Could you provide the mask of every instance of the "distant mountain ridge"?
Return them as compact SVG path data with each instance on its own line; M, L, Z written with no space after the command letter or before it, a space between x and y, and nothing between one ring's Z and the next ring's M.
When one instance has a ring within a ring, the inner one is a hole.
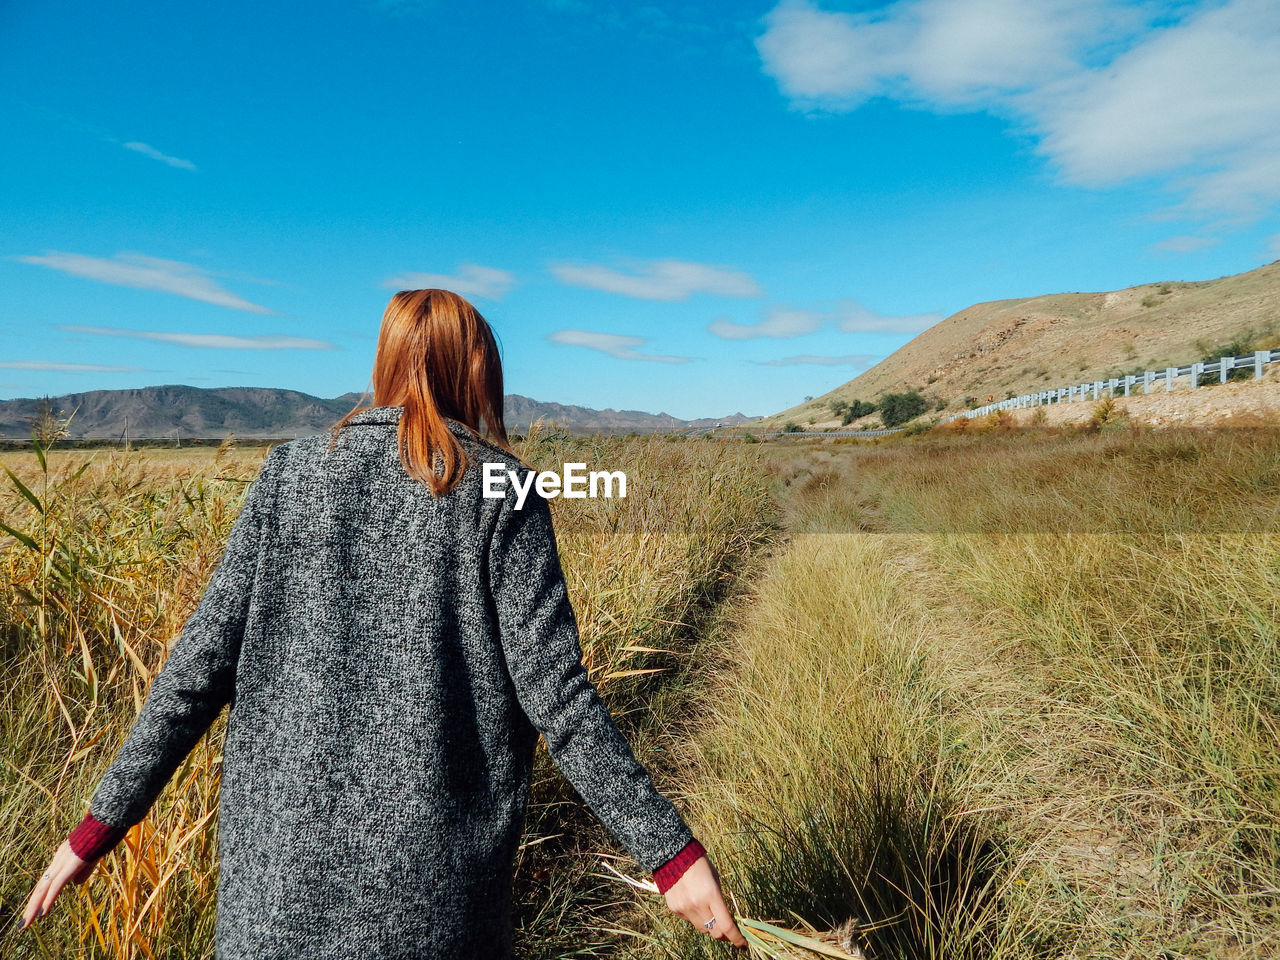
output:
M69 428L72 439L114 438L123 436L126 429L131 437L221 437L228 433L245 438L284 438L321 433L360 403L369 404L369 397L354 391L329 399L280 388L242 387L203 388L185 385L164 385L140 388L90 391L48 398L55 414L65 417L76 411ZM538 419L575 433L684 432L709 429L718 424L730 426L751 420L739 412L725 417L688 420L633 410L597 410L580 406L543 402L511 393L504 398L504 419L509 432L520 433ZM0 399L0 439L30 438L29 418L37 415L42 398Z

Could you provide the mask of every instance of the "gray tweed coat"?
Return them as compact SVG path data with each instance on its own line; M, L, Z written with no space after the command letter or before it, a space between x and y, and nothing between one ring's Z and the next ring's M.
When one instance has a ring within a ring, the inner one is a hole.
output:
M229 705L221 781L215 953L222 960L292 958L498 958L511 956L511 885L538 734L585 802L646 871L663 864L693 838L684 820L639 764L586 676L546 501L533 492L519 511L509 485L505 500L482 497L484 460L527 473L517 459L449 421L472 461L460 485L440 499L406 473L396 453L396 426L403 408L384 406L358 412L329 453L327 432L273 447L247 494L218 568L149 691L142 711L91 799L90 813L106 824L124 827L142 819L174 771L225 705Z

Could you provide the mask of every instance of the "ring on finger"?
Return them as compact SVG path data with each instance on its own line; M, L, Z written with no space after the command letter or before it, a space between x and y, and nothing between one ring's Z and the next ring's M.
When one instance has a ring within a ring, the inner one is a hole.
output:
M701 925L709 933L716 922L716 919L717 918L713 917Z

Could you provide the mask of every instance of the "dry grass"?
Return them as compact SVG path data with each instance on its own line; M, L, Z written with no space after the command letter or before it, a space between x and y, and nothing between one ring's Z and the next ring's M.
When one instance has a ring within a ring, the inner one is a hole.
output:
M924 437L863 446L824 443L770 449L791 504L792 543L774 563L724 648L729 670L713 685L707 714L686 729L685 770L698 824L748 916L873 929L862 943L868 957L1258 957L1275 955L1280 933L1280 431L1164 432L1108 428L1105 418L1097 431L1028 433L980 424L972 435ZM645 956L710 956L710 948L652 907ZM941 872L948 882L918 883Z
M711 850L741 915L839 934L873 959L1262 957L1276 954L1280 910L1280 431L1148 431L1103 415L1087 433L975 422L965 432L877 442L725 445L698 441L529 439L524 455L544 468L572 460L621 465L638 481L627 503L557 501L558 530L591 671L643 757ZM0 610L6 688L15 692L2 720L5 901L20 902L48 852L73 822L138 704L165 645L198 597L262 452L226 450L220 463L103 457L62 489L47 488L28 454L21 473L49 509L44 551L10 547L2 556L14 593ZM42 937L47 954L198 956L208 941L218 726L106 871ZM619 852L542 755L520 872L520 940L523 956L711 957L721 949L647 898L599 876L598 858ZM765 560L755 549L769 536L769 487L788 503L788 541ZM37 509L10 490L0 512L24 531L41 527ZM749 557L762 569L753 590L724 595ZM75 454L52 462L53 483L74 473Z
M797 504L788 548L774 559L726 642L724 668L705 695L706 712L673 740L693 820L743 915L830 932L871 958L1020 957L1034 954L1037 914L1013 895L1028 850L1011 847L1001 818L987 812L968 744L981 740L972 723L955 712L955 694L934 656L930 613L900 580L890 539L871 533L797 532L827 527L848 490L821 469L793 485ZM719 952L704 936L665 915L653 900L636 953L648 957L712 957Z

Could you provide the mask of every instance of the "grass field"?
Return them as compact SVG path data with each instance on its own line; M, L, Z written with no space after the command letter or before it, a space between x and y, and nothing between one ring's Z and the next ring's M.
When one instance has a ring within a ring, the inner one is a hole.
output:
M548 469L570 459L624 466L633 485L627 502L555 501L560 542L590 670L642 758L706 843L741 914L824 931L873 958L1273 957L1280 940L1280 432L1120 430L1104 421L1093 431L987 429L888 440L737 445L694 440L529 438L525 458ZM32 454L5 454L46 512L8 490L0 494L0 517L33 534L39 549L11 545L0 558L10 592L0 603L7 699L1 728L4 902L17 911L50 852L71 826L136 711L165 646L198 600L262 450L100 455L74 480L82 454L51 454L48 486ZM211 933L219 721L144 821L87 887L69 890L18 956L202 956ZM660 899L606 878L603 859L628 873L628 861L542 753L517 878L521 956L708 957L726 952L665 912Z
M871 444L807 443L771 449L771 465L786 491L788 541L772 560L720 644L727 669L703 696L707 711L672 736L693 814L744 914L833 929L873 958L1060 957L1270 957L1280 950L1280 666L1280 432L993 431L971 436L928 436ZM699 957L717 952L649 903L638 956Z

